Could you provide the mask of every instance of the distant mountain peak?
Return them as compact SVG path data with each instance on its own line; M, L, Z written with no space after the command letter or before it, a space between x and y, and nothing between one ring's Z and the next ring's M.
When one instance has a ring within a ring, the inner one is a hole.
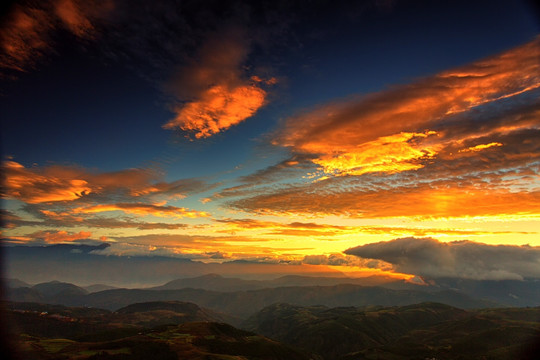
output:
M196 278L203 279L223 279L224 277L218 274L214 273L210 273L198 277Z

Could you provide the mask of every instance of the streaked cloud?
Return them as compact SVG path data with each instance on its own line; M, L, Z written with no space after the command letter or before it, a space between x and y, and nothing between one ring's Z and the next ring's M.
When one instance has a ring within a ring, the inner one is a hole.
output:
M217 230L222 233L234 233L255 230L262 230L262 234L269 235L301 236L323 236L325 237L354 232L356 229L353 227L323 224L300 222L283 223L272 221L264 221L253 219L223 219L215 221L226 226L223 230Z
M98 200L102 197L107 198L141 199L145 197L155 199L180 199L190 194L211 189L213 185L197 179L183 179L171 182L160 181L160 175L154 171L143 169L129 169L113 172L94 173L80 167L55 165L42 167L35 167L27 168L14 161L5 161L2 166L4 181L3 197L17 199L31 204L65 202L80 200Z
M392 265L379 260L369 259L363 259L356 256L350 255L345 255L337 253L336 254L324 255L307 255L302 259L302 263L306 264L317 265L345 266L352 266L364 268L377 269L386 270L384 271L392 270Z
M102 204L86 207L82 207L73 209L72 212L76 214L80 213L87 214L91 214L114 211L121 211L125 213L139 215L151 215L159 217L193 218L202 217L208 217L209 213L173 206L166 206L153 204L135 203L120 203L116 204Z
M244 232L262 231L263 235L280 235L306 237L324 237L329 240L337 236L354 236L360 234L380 235L415 236L440 235L439 234L464 236L468 235L519 234L535 234L527 231L507 230L483 230L463 227L459 228L445 227L432 228L426 227L366 225L358 226L348 226L309 222L296 222L284 223L273 221L265 221L245 218L243 219L221 219L215 221L226 226L223 230L217 230L221 233L232 233L236 234Z
M375 218L396 217L438 218L445 217L517 215L540 215L540 191L526 191L514 192L503 189L483 188L472 186L457 186L445 183L435 183L430 185L424 185L375 190L365 189L345 189L341 187L336 188L329 184L322 186L306 186L290 187L278 192L235 201L231 205L239 209L256 212L261 214L276 215L293 214L309 216L314 215L339 215L353 217Z
M494 146L503 146L503 144L498 142L492 142L488 144L481 144L477 145L464 149L459 150L459 152L465 152L474 151L472 152L481 151L487 149Z
M33 218L37 218L39 220L28 220L10 211L4 210L0 211L0 216L3 222L2 227L9 229L14 229L20 227L25 227L68 228L84 226L88 228L109 229L122 229L155 230L161 229L174 230L188 227L188 225L181 223L147 222L127 217L114 217L116 218L95 216L89 217L78 216L66 211L58 213L52 211L39 209L33 206L24 208L25 212L31 213Z
M451 277L484 280L499 280L508 279L521 280L525 278L540 278L540 247L504 245L490 245L469 241L457 241L446 243L430 238L403 238L384 242L374 243L360 246L346 250L345 254L357 256L366 259L375 259L384 261L393 265L395 271L431 278Z
M49 230L43 230L35 232L23 236L7 237L6 240L8 241L12 240L17 243L41 243L54 244L75 242L81 240L90 239L93 233L86 231L81 231L77 233L68 233L67 231Z
M80 172L76 169L58 168L49 168L42 172L27 169L22 165L13 161L7 161L3 163L4 181L5 187L3 196L18 199L28 203L38 203L76 200L94 191L89 185L87 181L77 176Z
M60 166L54 165L41 167L37 166L27 168L14 161L5 161L2 166L3 174L2 198L7 199L14 199L25 203L20 209L5 212L2 216L7 232L23 227L104 229L173 230L187 228L186 224L177 222L179 219L209 217L210 213L177 205L176 203L191 195L211 189L215 186L198 179L182 179L170 182L162 181L161 175L154 171L143 169L130 169L113 172L93 172L83 168L72 166ZM143 216L152 216L165 219L161 221L149 221ZM166 203L173 201L175 206ZM19 230L16 234L21 234L23 230Z
M226 259L231 260L247 260L265 263L289 263L300 264L299 260L304 256L300 254L307 247L289 246L290 247L269 245L265 239L241 236L212 236L181 234L165 234L155 233L155 234L131 236L116 236L111 238L116 241L101 255L158 255L194 259L222 261ZM284 255L284 253L291 254L296 255Z

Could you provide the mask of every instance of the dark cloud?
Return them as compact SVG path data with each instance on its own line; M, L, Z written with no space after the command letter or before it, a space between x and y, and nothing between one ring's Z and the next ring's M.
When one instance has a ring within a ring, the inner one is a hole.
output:
M485 280L522 279L527 278L540 278L540 247L504 245L491 245L469 241L457 241L445 243L431 238L402 238L390 241L368 244L345 250L345 254L357 256L364 259L375 259L384 261L393 265L395 271L416 275L428 278L437 278L446 277Z
M44 0L39 2L27 1L21 1L13 5L0 28L0 75L7 76L11 71L20 72L25 71L36 66L43 57L52 53L56 45L54 39L58 38L58 34L64 32L71 34L79 41L85 41L92 40L100 31L101 27L114 8L114 0L97 1L91 0L87 1L75 0Z

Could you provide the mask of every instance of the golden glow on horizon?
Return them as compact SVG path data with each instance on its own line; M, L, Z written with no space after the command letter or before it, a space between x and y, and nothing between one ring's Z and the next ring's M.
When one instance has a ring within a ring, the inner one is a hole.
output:
M349 277L354 278L361 278L371 276L380 276L387 277L393 280L406 280L408 281L416 277L415 275L396 272L389 270L376 269L364 267L352 266L329 266L329 267L338 271Z

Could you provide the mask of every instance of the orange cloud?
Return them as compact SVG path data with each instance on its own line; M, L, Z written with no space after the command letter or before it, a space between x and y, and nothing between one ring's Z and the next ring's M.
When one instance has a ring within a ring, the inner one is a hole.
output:
M39 239L52 244L59 243L72 242L78 240L89 239L92 235L92 233L83 231L77 233L71 234L65 231L40 231L26 236L33 239Z
M294 246L286 247L260 245L268 240L249 237L225 236L204 236L173 234L152 234L150 235L145 235L126 237L115 237L116 244L106 251L113 251L120 255L131 255L133 250L148 255L148 247L156 247L165 251L163 254L171 255L171 253L196 259L207 259L219 252L229 259L250 259L254 261L280 263L284 263L288 260L298 260L303 257L302 252L310 248ZM121 249L125 250L121 254L117 251ZM160 252L152 252L156 255Z
M357 228L346 226L340 226L324 224L298 222L286 223L282 223L270 221L264 221L253 219L228 219L224 220L216 220L219 222L225 224L227 228L217 232L227 233L250 230L264 230L266 235L306 236L331 236L351 232L355 232Z
M381 137L376 140L365 143L350 149L342 148L332 149L332 153L323 155L318 158L313 160L314 163L320 165L324 173L343 176L344 175L359 175L372 172L381 172L392 173L418 169L424 166L419 161L431 158L436 154L439 146L435 145L429 146L420 146L413 141L419 138L423 138L437 133L433 132L424 133L400 133L389 136Z
M514 128L498 123L476 125L459 122L459 116L481 106L507 101L532 92L540 88L540 37L529 43L499 55L450 71L444 72L409 85L396 87L379 93L324 105L312 111L289 118L284 127L274 138L273 144L288 147L294 154L308 154L314 157L313 161L327 175L359 175L370 172L380 172L393 173L419 169L434 158L444 147L493 132L502 133L514 132L530 127L531 122L538 127L538 119L512 124Z
M471 152L481 151L488 148L493 147L503 146L504 145L498 142L491 142L493 143L485 144L480 144L475 146L469 147L465 149L459 150L459 152Z
M135 228L139 230L146 230L167 229L171 230L184 228L189 225L178 223L148 222L132 220L128 218L92 217L74 216L71 211L61 211L59 212L41 209L33 209L27 206L25 210L31 212L33 216L39 218L39 220L27 220L16 214L6 210L1 210L0 215L3 221L2 228L12 229L23 226L45 227L49 228L70 227L77 227L84 226L88 228L108 228L110 229Z
M121 211L129 214L142 215L151 215L161 217L191 218L208 217L209 213L172 206L165 206L140 203L120 203L118 204L102 204L93 206L77 208L72 211L75 213L81 213L90 214L113 211Z
M81 217L77 217L73 216L70 212L56 212L48 210L38 210L48 219L50 219L55 221L64 222L72 222L79 223L85 220Z
M369 234L405 236L447 235L482 235L505 234L532 234L530 232L514 230L498 231L491 231L462 228L461 229L444 227L436 228L416 227L394 226L342 226L326 224L297 222L287 223L282 223L270 221L263 221L252 219L227 219L217 221L226 225L226 229L217 231L223 233L235 233L243 231L260 230L268 231L263 234L268 235L303 236L323 236L326 238L339 235L348 235Z
M194 132L196 138L201 138L208 137L239 123L254 115L257 110L264 105L266 92L255 85L246 84L232 88L222 85L217 85L204 92L197 101L191 102L181 107L175 109L177 116L166 124L163 128L170 129L178 127L185 131Z
M257 76L247 77L242 70L242 66L248 54L250 45L247 36L241 28L228 28L211 35L199 50L197 58L190 64L183 67L167 88L176 96L180 104L173 107L177 115L162 127L169 129L179 128L184 131L194 134L195 138L202 138L209 137L240 123L255 114L265 103L267 93L261 86L276 84L276 78L265 80Z
M438 218L472 216L534 215L540 215L540 191L526 191L514 192L502 189L469 187L445 186L450 184L431 185L408 187L398 187L394 189L373 190L347 189L320 189L316 191L309 187L288 188L281 191L238 200L231 203L233 207L247 211L254 211L261 214L282 215L339 215L370 218L401 217Z
M61 19L65 26L74 34L80 37L88 37L95 29L90 20L88 14L93 10L91 7L85 6L89 3L75 0L58 0L55 5L55 12L59 19ZM112 4L108 1L103 2L105 3L99 5L106 7Z
M283 162L243 178L244 184L218 192L214 197L229 198L228 205L233 209L264 214L293 216L326 215L372 218L404 217L433 218L480 216L540 216L539 204L540 114L537 106L540 93L540 37L529 43L496 56L403 86L398 86L382 92L332 103L287 119L282 129L274 135L273 144L288 147L297 163ZM280 183L271 187L263 184L303 169L304 178L294 183Z
M27 169L23 166L13 161L7 161L3 163L4 177L4 196L21 200L32 204L46 202L71 201L82 197L92 192L92 189L86 180L78 177L79 171L72 169L49 169L50 171L41 172L31 169ZM55 175L56 170L60 170L59 176Z
M31 204L72 201L87 198L91 195L97 199L101 196L106 196L115 193L116 197L120 196L126 199L149 197L171 199L183 198L187 194L202 191L212 187L202 181L194 179L182 179L171 183L163 182L158 182L158 174L148 170L140 169L129 169L115 172L101 173L92 173L82 168L63 166L55 166L26 168L22 165L13 161L5 161L2 165L4 181L3 197L18 199Z
M0 55L0 65L5 68L21 71L28 65L32 65L36 57L39 57L49 46L46 34L50 31L53 26L49 20L47 12L41 9L33 8L26 8L19 6L15 6L13 11L5 22L0 31L0 35L2 50L2 55Z

